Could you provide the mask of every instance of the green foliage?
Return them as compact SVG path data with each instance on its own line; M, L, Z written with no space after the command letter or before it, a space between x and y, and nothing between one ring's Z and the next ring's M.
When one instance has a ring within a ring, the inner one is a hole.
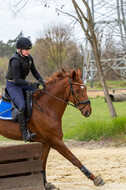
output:
M8 65L9 60L7 59L9 58L3 57L1 58L0 56L0 85L3 85L1 86L5 85L5 77Z
M16 50L16 43L19 38L23 36L22 30L20 33L15 39L11 40L12 39L8 40L8 42L6 44L1 41L0 42L0 57L5 57L9 58L13 55Z
M91 116L88 118L84 118L78 110L70 107L67 108L63 117L63 123L64 139L86 140L87 141L92 139L97 140L101 139L102 138L117 138L124 133L124 137L126 133L126 102L119 102L114 103L115 108L117 113L120 116L117 118L111 119L107 105L104 100L104 98L98 97L97 98L91 99L91 105L93 110Z
M79 125L73 128L69 128L71 129L64 133L64 139L74 139L82 141L83 140L88 141L92 139L97 140L99 140L103 138L117 138L120 136L118 135L125 134L126 132L126 118L124 117L120 117L107 121L103 121L98 120L86 122L80 123L77 124Z

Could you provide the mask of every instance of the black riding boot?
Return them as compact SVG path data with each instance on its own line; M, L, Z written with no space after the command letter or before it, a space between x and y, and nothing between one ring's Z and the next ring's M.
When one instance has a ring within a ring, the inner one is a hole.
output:
M34 133L30 133L29 129L27 129L27 125L25 117L25 113L23 109L21 109L23 108L19 109L18 116L18 120L20 127L23 139L26 143L26 141L30 141L34 140L34 138L36 134Z

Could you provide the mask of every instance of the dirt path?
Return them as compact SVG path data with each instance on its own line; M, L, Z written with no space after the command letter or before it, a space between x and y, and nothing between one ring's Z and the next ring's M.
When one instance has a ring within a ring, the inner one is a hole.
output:
M88 97L92 97L93 98L97 96L104 96L104 94L103 90L89 90L87 91ZM126 94L126 90L124 89L118 89L120 90L115 90L115 93L122 93ZM109 90L109 94L113 94L113 90Z
M92 182L93 181L88 180L79 170L68 161L64 158L58 153L54 150L51 150L48 160L47 169L47 180L53 183L61 190L126 190L126 144L122 145L122 147L114 147L111 142L107 142L103 141L97 142L92 141L88 142L81 142L71 141L66 143L67 145L70 149L75 155L75 156L79 158L86 167L96 175L100 175L106 182L106 184L102 187L95 187ZM10 144L14 144L18 143L19 145L19 142L14 141L6 142L0 141L0 146Z

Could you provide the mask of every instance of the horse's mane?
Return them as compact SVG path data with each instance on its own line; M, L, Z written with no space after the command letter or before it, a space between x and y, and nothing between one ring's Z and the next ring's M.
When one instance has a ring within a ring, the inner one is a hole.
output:
M46 77L46 81L47 79L46 84L47 85L51 85L57 82L58 81L63 79L71 75L68 73L63 73L59 71L60 72L56 72L49 77Z
M45 82L47 87L49 87L56 83L56 82L61 80L67 77L70 77L71 75L71 71L72 73L73 69L70 69L66 72L62 67L62 71L58 71L53 74L49 77L46 77L46 81ZM34 95L32 95L36 98L42 95L43 94L44 94L43 90L41 90L34 92Z

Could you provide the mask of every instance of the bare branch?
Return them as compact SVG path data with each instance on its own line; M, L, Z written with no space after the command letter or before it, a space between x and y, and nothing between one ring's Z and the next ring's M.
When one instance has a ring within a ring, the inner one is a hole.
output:
M18 1L17 3L14 5L14 9L16 9L17 8L17 10L16 11L14 11L14 16L16 16L28 4L29 0L25 0L25 2L23 0ZM23 1L23 5L22 6L20 6ZM20 6L20 7L19 6ZM19 7L19 8L18 7Z
M88 24L89 20L88 18L87 20L87 18L82 11L78 5L75 0L72 0L72 2L75 8L76 6L77 8L84 19Z
M56 11L58 11L68 16L73 17L76 21L80 22L78 18L71 14L60 10L61 9L56 8Z
M87 31L84 24L84 23L80 14L80 10L82 12L81 10L75 1L76 0L72 0L73 4L79 19L79 23L80 23L82 28L86 35L86 36L92 45L92 42L91 37L87 28ZM83 14L84 18L83 16L84 20L85 20L85 18L87 23L87 19Z

